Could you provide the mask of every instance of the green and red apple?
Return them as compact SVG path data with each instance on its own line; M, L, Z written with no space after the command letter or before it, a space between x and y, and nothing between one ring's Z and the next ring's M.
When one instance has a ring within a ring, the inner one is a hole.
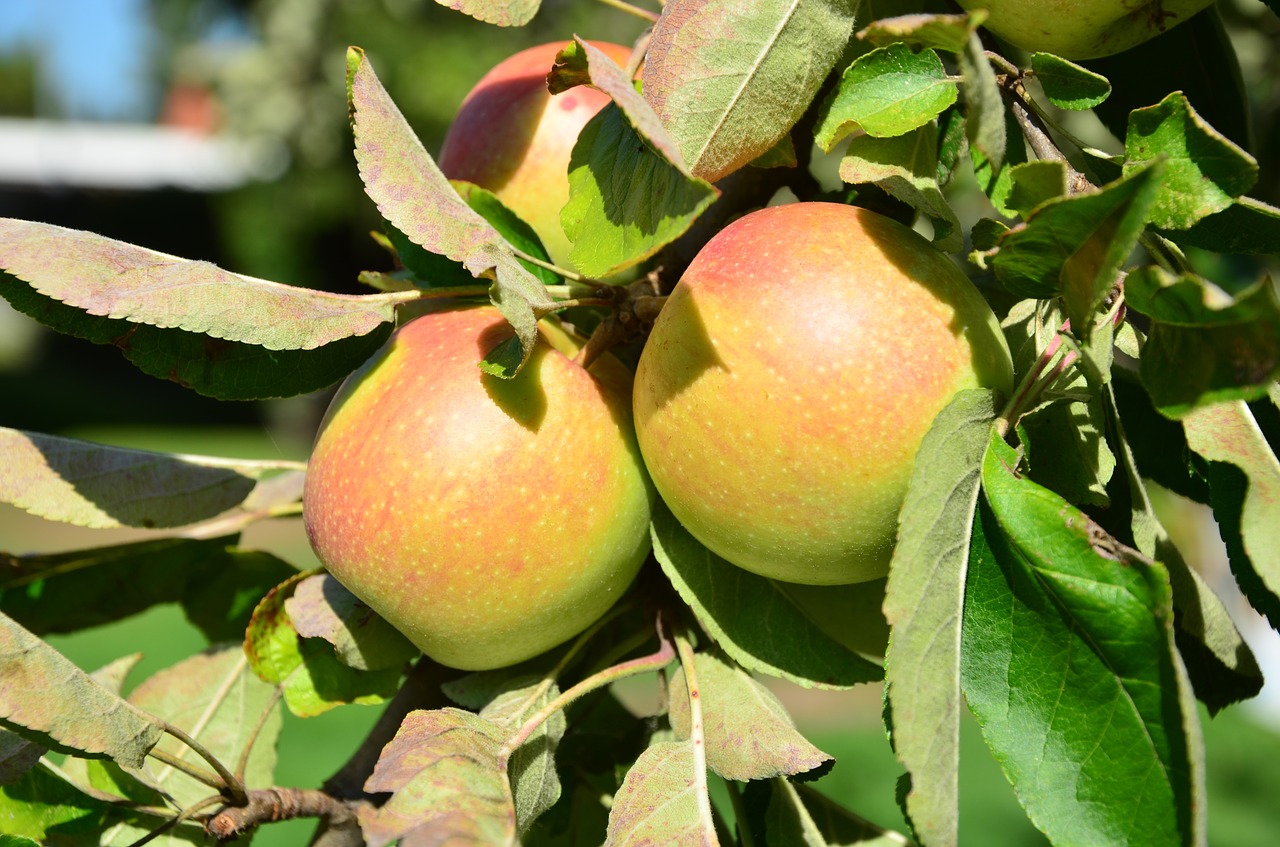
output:
M304 492L304 522L315 553L333 576L438 663L473 671L514 664L563 643L600 618L628 587L649 550L649 521L653 494L635 443L630 414L631 375L613 356L601 356L586 370L573 360L580 342L546 320L539 325L540 338L521 374L508 381L483 374L477 365L485 354L513 332L495 308L485 307L425 314L397 329L383 349L347 379L333 400L315 441Z
M1051 53L1067 59L1091 59L1119 53L1148 40L1191 17L1211 4L1212 0L1069 0L959 0L961 6L971 11L985 9L990 13L983 26L1009 43L1029 51Z
M504 60L487 73L467 95L447 133L437 162L446 177L472 182L495 193L501 201L535 230L553 262L567 268L571 244L560 223L560 211L569 199L568 167L573 147L584 125L610 101L607 95L587 86L579 86L553 96L548 92L546 78L565 43L549 43L526 49ZM630 58L631 48L606 42L590 42L622 66Z
M660 495L687 530L713 552L744 569L778 580L821 585L847 584L885 577L896 538L897 519L919 447L936 414L961 390L981 387L1011 390L1011 358L994 314L967 277L923 237L890 219L862 209L833 203L799 203L762 209L742 217L714 236L691 262L657 319L639 360L634 393L635 422L642 455Z

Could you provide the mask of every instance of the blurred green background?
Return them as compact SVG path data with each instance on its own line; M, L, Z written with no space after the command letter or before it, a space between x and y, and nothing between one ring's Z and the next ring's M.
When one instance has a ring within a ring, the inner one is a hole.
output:
M573 36L629 42L641 32L637 19L587 0L547 0L531 27L507 31L476 23L429 0L0 0L0 214L84 229L250 275L336 291L355 291L358 271L389 266L368 235L380 222L363 192L352 160L343 85L345 46L364 47L387 89L433 153L464 94L489 66L526 45ZM258 458L304 458L328 393L258 404L221 404L138 373L114 351L45 331L0 303L0 424L144 448ZM1280 719L1274 698L1250 711L1238 706L1206 723L1211 842L1236 847L1272 847L1280 830ZM902 828L893 793L899 770L883 734L878 687L841 694L806 692L782 684L776 688L816 743L840 761L819 787L877 823ZM1280 22L1258 0L1224 0L1220 5L1236 43L1255 117L1253 132L1266 164L1256 195L1274 201L1279 192ZM49 639L87 670L137 650L146 654L129 685L203 647L201 639L176 607L161 607L117 625ZM1044 843L1026 821L972 722L964 723L961 843L994 847ZM229 146L245 159L216 185L200 185L192 174L127 169L91 140L120 126L179 133ZM377 717L377 707L350 706L307 721L289 718L281 742L278 780L281 785L316 786L339 766ZM53 525L0 506L0 551L18 553L96 546L142 533L106 533ZM1220 551L1202 510L1168 497L1164 503L1188 556L1225 586ZM297 521L251 528L244 544L272 550L299 568L315 564ZM22 166L32 136L62 144L71 128L89 141L79 155L108 169L87 174L55 161ZM304 844L314 824L301 820L267 827L254 842L266 846Z

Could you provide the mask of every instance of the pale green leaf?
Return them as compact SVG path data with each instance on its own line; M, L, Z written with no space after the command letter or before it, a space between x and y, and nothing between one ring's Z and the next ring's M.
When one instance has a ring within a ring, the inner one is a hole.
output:
M674 847L711 847L718 844L714 826L710 818L705 779L696 776L696 759L693 742L658 742L646 749L631 767L621 787L614 797L610 813L605 847L645 847L658 844Z
M899 520L899 539L892 559L884 610L893 630L886 661L887 698L893 726L892 737L895 753L911 776L911 790L905 801L906 812L925 843L954 843L958 829L958 789L961 637L960 625L970 533L978 493L980 462L1001 401L990 391L962 392L939 413L922 444Z
M716 556L692 537L660 501L655 507L652 528L655 555L673 586L714 640L735 662L752 671L787 679L803 687L844 688L883 677L882 669L825 634L789 597L783 584L745 571ZM752 616L741 615L744 608L753 609Z
M644 69L644 96L676 141L693 175L714 183L772 148L801 116L840 57L853 29L855 0L760 0L747 4L732 0L668 0L654 29Z
M523 26L533 19L540 7L541 0L435 0L438 4L464 13L480 21L500 26Z
M1188 446L1209 463L1209 478L1214 509L1238 581L1253 606L1266 615L1274 628L1280 629L1280 506L1280 462L1249 408L1241 401L1204 406L1183 417Z
M916 53L904 44L894 43L861 56L845 71L838 88L825 108L815 133L818 144L829 151L837 141L857 129L877 138L900 135L927 124L955 102L957 97L956 83L948 77L940 59L931 49Z
M561 785L554 759L556 747L564 735L567 725L563 711L557 711L541 724L527 740L511 754L507 767L512 789L518 829L524 833L536 819L554 805L561 795ZM526 721L561 694L558 687L550 678L529 675L509 680L502 691L489 701L480 712L480 717L509 733L519 730Z
M6 460L0 467L0 502L9 503L42 518L95 528L135 527L164 528L185 525L212 518L244 502L254 489L256 479L271 470L296 467L293 462L266 462L168 454L114 447L0 427L0 453Z
M156 718L134 707L91 678L58 652L4 615L0 613L0 726L47 747L85 757L110 758L127 767L140 767L147 753L162 736L162 726Z
M931 123L893 138L879 138L869 135L857 136L850 140L840 166L840 176L845 182L853 184L874 183L890 194L930 218L933 224L935 246L944 251L958 251L963 245L961 228L955 213L942 193L937 181L937 124Z
M883 47L896 42L904 42L910 45L958 53L963 50L971 34L988 15L984 9L967 14L941 14L913 13L875 20L858 33L858 37L878 47Z
M207 262L182 259L94 234L36 222L0 218L0 268L30 285L38 293L93 315L163 328L174 328L274 350L311 350L348 337L365 335L394 320L395 306L417 296L400 292L376 295L344 295L276 283L230 273Z
M158 672L134 688L128 699L131 704L161 717L186 732L224 763L238 763L249 744L253 743L243 778L254 787L273 785L277 741L282 718L272 686L258 679L252 672L239 643L210 649ZM147 762L146 774L182 807L209 796L210 789L180 771L159 762ZM166 735L157 746L162 750L198 766L203 761L180 740Z
M724 778L742 781L803 773L832 762L832 758L807 741L795 726L795 722L775 695L741 668L717 653L700 652L695 655L695 669L699 687L708 767ZM671 725L681 740L688 740L692 731L686 675L681 670L672 677L669 696Z

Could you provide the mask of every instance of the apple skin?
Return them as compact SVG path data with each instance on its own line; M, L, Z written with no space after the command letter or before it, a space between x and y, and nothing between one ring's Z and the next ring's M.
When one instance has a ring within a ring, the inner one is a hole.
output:
M983 26L1009 43L1029 51L1051 53L1067 59L1091 59L1119 53L1148 40L1191 17L1211 4L1214 0L1166 0L1156 3L1145 0L959 0L960 5L968 10L986 9L990 14Z
M960 389L986 387L1009 392L1013 375L1008 349L992 310L966 277L920 235L887 218L862 209L831 203L801 203L760 209L739 219L714 236L694 258L658 316L639 360L634 393L635 421L641 452L660 495L687 530L713 552L739 567L776 580L822 585L855 583L885 576L895 542L897 518L918 448L936 415Z
M383 349L344 382L326 414L315 443L304 490L304 524L317 556L335 578L439 663L468 671L506 666L539 654L579 633L605 613L627 588L650 549L648 524L654 495L635 445L629 407L631 375L614 357L602 356L586 371L571 359L579 342L545 320L539 327L541 337L523 371L512 381L481 374L478 364L487 351L513 333L495 308L428 313L399 327Z
M553 96L547 91L546 78L564 41L531 47L509 57L487 73L467 95L448 130L437 162L446 177L472 182L495 193L501 201L535 230L554 264L569 268L568 257L572 245L561 226L560 211L569 199L568 168L573 147L584 125L611 100L598 90L582 85ZM624 67L631 56L631 48L607 42L589 42Z

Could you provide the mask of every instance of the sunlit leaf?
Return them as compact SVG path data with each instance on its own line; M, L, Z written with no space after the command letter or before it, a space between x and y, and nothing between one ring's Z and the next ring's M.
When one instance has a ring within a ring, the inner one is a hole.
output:
M1162 566L1117 543L1083 513L1017 473L1018 455L994 433L983 464L983 502L971 550L964 610L962 680L967 702L1032 822L1056 843L1129 844L1135 832L1148 844L1204 843L1203 750L1191 689L1173 644L1173 612L1167 574Z
M0 452L7 460L0 468L0 501L12 504L40 517L94 528L133 527L160 528L185 525L211 518L243 502L253 489L255 480L270 470L292 466L296 463L240 461L198 456L184 456L129 449L0 427Z
M639 847L643 845L660 844L676 847L711 847L718 844L713 822L710 818L705 778L699 779L696 773L696 759L692 742L660 742L649 747L632 765L623 784L614 798L610 813L605 847Z
M838 88L825 108L815 133L818 144L829 151L840 139L857 129L876 137L897 136L927 124L957 100L956 82L949 78L937 54L930 50L915 52L904 44L895 43L860 56L845 72Z
M129 693L129 703L163 718L183 730L224 763L238 763L251 741L252 745L244 777L249 786L262 787L274 784L276 745L282 718L272 686L254 676L238 643L201 652L153 675ZM147 771L153 780L184 807L208 796L211 789L180 771L158 762L148 762ZM198 766L203 761L180 740L166 735L157 747Z
M1152 163L1102 188L1042 203L1027 219L1024 227L1013 229L999 240L999 251L990 262L995 274L1005 286L1019 296L1043 299L1063 296L1074 334L1081 339L1089 337L1095 312L1116 283L1119 270L1132 251L1144 226L1147 212L1159 189L1161 164Z
M856 3L851 0L818 0L802 3L795 0L761 0L749 4L725 0L667 0L650 42L644 73L644 95L681 150L692 174L713 183L768 151L799 119L842 53L852 31Z
M403 293L375 295L345 295L280 284L229 273L207 262L182 259L94 234L36 222L0 218L0 267L41 294L94 315L164 328L177 328L224 340L261 346L271 350L310 350L344 338L366 334L394 318L394 306L414 297Z
M805 773L834 760L805 739L778 698L748 673L716 653L700 652L695 655L695 668L699 686L708 767L724 778L742 781ZM691 730L688 689L684 672L680 671L673 677L669 695L671 724L680 739L689 740Z
M516 845L515 810L507 780L497 759L502 740L502 730L474 714L452 708L430 711L411 711L391 742L384 748L364 788L371 793L393 793L390 799L379 808L364 808L360 814L361 829L370 847L379 847L399 838L405 845L458 843L463 844Z
M1150 223L1158 227L1183 230L1210 215L1227 209L1235 198L1249 190L1257 179L1258 166L1253 157L1204 122L1182 92L1173 92L1157 105L1132 111L1125 139L1125 174L1129 174L1155 159L1162 158L1166 163L1158 194L1149 214Z
M560 214L564 231L574 243L570 255L573 265L586 275L601 278L641 262L684 233L720 193L705 180L688 178L648 146L631 126L616 105L610 104L587 123L574 146L569 167L570 199Z
M939 413L923 441L899 520L899 539L891 564L884 611L893 629L886 661L887 699L893 723L892 739L895 753L912 777L905 807L915 829L927 843L954 843L957 834L960 688L960 624L970 530L978 493L980 462L1001 401L989 391L970 391L961 393Z
M302 717L315 716L344 703L379 703L392 696L398 687L401 668L365 672L350 667L338 659L331 644L319 638L304 638L299 635L285 608L285 603L300 582L310 574L302 573L295 576L273 589L256 607L245 637L244 649L253 670L262 680L281 687L286 704L293 713Z
M315 574L297 583L292 594L285 600L284 607L298 635L304 638L321 638L333 645L337 657L345 664L357 670L383 670L401 668L420 653L404 636L328 574Z
M364 335L346 337L311 350L272 350L262 346L229 341L179 329L163 329L126 320L91 316L82 310L43 295L27 283L0 272L0 293L14 308L57 331L101 345L112 345L144 373L221 400L251 400L292 396L324 388L341 379L372 355L393 331L391 323L383 323Z
M1244 403L1238 401L1204 406L1183 417L1188 446L1209 463L1208 474L1214 510L1237 580L1253 606L1267 616L1273 628L1280 630L1280 522L1275 519L1280 510L1280 461L1263 434L1254 415Z
M461 198L441 172L381 84L362 50L350 47L347 58L347 85L353 119L357 165L367 193L384 218L416 244L463 264L475 276L492 277L491 300L514 327L521 344L523 365L536 342L536 320L556 307L542 283L522 267L499 232ZM496 375L509 379L518 369L499 369Z
M0 613L0 726L47 747L81 756L113 759L128 767L140 767L146 754L162 736L162 726L156 719L126 702L96 682L54 649L4 615Z
M941 191L937 181L937 123L930 122L924 126L892 138L877 138L870 135L857 136L850 140L840 166L840 178L850 184L875 183L888 193L930 218L934 228L934 243L940 250L957 251L963 246L962 232L955 213Z
M1052 103L1062 109L1081 110L1093 108L1106 100L1111 94L1111 85L1105 77L1070 61L1048 53L1036 52L1031 56L1031 70Z
M500 26L523 26L533 19L540 7L541 0L435 0L441 5L461 12L481 21Z
M963 50L972 32L987 16L985 9L967 14L928 14L924 13L906 14L873 21L858 33L858 37L878 47L883 47L896 42L903 42L915 46L941 50L957 53Z
M722 649L739 664L749 670L787 679L805 687L844 688L883 677L881 668L827 636L792 601L778 583L736 567L710 552L687 532L660 502L655 508L652 529L656 557L678 593ZM750 617L740 614L745 607L754 610Z

